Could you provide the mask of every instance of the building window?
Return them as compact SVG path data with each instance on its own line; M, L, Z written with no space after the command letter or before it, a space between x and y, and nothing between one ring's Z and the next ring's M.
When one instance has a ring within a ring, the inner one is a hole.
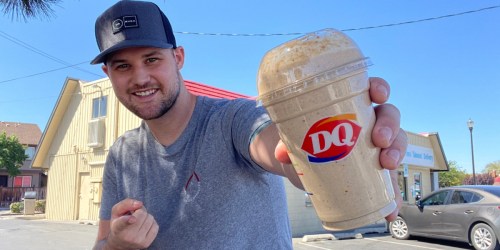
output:
M32 160L34 156L36 148L35 150L35 147L31 146L28 146L25 150L25 154L27 155L27 159L25 160Z
M92 118L94 118L105 117L107 112L107 96L102 96L98 98L94 98L92 104Z
M6 175L0 175L0 188L5 187L9 186L8 185L8 176Z
M31 187L32 181L32 176L16 176L15 178L14 176L14 181L13 186L16 187Z

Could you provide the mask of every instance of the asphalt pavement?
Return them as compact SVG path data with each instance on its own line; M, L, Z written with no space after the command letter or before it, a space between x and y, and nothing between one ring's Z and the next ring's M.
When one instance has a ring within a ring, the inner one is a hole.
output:
M7 208L0 208L0 250L8 250L12 249L19 250L66 250L70 249L81 250L92 249L97 233L97 226L90 224L82 224L72 221L54 221L46 220L44 214L27 215L19 214L12 214ZM294 238L294 248L299 249L317 249L314 245L319 241L325 239L322 235L318 236L309 236L313 242L303 243L303 238ZM335 234L336 239L349 238L355 238L361 235L360 230ZM364 230L374 231L369 228ZM383 227L378 229L384 231Z
M13 214L8 210L0 208L0 249L5 250L65 250L71 249L78 250L83 250L92 249L97 233L97 226L93 225L83 224L76 222L50 221L45 219L44 214L27 215Z
M97 226L90 224L83 224L78 222L56 221L52 221L46 220L44 214L27 215L13 214L8 210L4 208L0 208L0 250L86 250L92 249L97 233ZM417 249L435 250L439 249L456 250L472 249L468 244L462 243L449 242L440 240L430 240L418 238L413 240L403 241L394 239L387 233L383 227L373 227L350 231L327 234L307 235L303 237L293 239L293 245L295 250L331 249L354 250L360 249L381 250Z

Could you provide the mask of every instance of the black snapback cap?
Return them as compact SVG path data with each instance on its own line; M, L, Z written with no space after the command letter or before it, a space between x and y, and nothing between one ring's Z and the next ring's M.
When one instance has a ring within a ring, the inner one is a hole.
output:
M91 61L91 65L105 62L109 54L125 48L136 47L176 48L176 42L170 22L165 15L156 4L150 2L122 0L112 6L98 17L95 24L95 32L96 40L101 53Z

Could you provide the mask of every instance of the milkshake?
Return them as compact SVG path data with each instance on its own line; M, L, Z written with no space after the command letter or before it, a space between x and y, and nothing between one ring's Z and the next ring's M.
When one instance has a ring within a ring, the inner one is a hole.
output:
M299 176L325 229L330 230L345 230L360 227L380 220L396 209L395 197L388 170L382 169L379 162L380 149L375 147L371 140L371 134L375 119L375 115L368 91L369 87L367 68L371 63L362 53L354 41L341 32L333 29L327 29L308 34L280 45L266 53L261 62L257 78L259 95L258 99L268 112L278 129L282 140L288 148L293 167Z

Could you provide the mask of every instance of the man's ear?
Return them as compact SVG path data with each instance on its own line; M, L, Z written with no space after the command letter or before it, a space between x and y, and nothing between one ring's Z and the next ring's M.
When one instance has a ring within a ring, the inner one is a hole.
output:
M184 48L181 46L176 47L178 48L173 49L174 53L174 56L179 70L182 69L184 63L184 59L185 55L184 52Z
M106 64L103 64L102 67L101 67L104 73L109 76L108 72L108 68Z

